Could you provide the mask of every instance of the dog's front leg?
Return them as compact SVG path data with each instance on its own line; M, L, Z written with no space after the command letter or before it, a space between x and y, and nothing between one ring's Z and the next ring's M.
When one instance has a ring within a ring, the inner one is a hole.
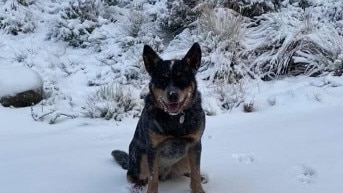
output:
M199 141L192 147L188 150L188 154L190 167L191 172L190 175L190 181L191 179L190 185L192 192L193 193L205 193L202 187L201 182L200 166L201 152L201 142Z
M158 193L158 189L159 171L159 165L158 152L154 147L151 151L147 152L147 157L149 169L149 173L148 184L147 193Z

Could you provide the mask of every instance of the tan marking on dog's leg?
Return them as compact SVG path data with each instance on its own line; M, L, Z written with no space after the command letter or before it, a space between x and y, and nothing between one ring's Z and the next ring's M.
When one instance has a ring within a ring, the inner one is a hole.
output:
M190 185L192 192L193 193L205 193L202 187L201 183L200 166L198 163L197 156L195 151L194 148L190 148L188 153L189 159L190 168L191 172L190 175L191 181Z
M148 166L147 157L146 155L142 155L140 165L140 172L139 179L146 181L148 180Z
M145 193L158 193L158 189L159 171L158 154L157 152L154 158L153 164L152 171L149 172L148 185L147 192Z
M146 185L148 182L148 171L147 156L144 154L143 154L140 159L140 172L138 177L134 177L130 175L127 175L127 179L129 182L134 184L135 188L141 187Z

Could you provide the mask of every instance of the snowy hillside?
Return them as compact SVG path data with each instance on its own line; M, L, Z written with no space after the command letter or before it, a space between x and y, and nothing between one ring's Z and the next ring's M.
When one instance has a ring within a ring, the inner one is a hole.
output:
M343 3L334 1L214 1L189 1L185 3L181 1L156 0L120 1L98 0L94 1L82 0L59 1L27 0L9 0L0 2L0 67L13 66L27 66L35 70L43 77L45 98L38 108L33 109L34 115L48 122L55 118L56 114L69 114L73 117L80 116L120 120L124 118L136 116L142 108L140 97L146 87L148 76L143 66L141 57L143 44L149 44L165 58L180 58L194 42L199 42L203 50L202 66L198 75L204 97L204 106L209 115L218 114L229 111L245 102L250 103L251 96L248 82L277 79L287 76L303 74L312 76L333 75L341 75L343 67L343 42L342 38L343 20L342 11ZM240 6L241 13L234 12Z
M283 193L321 193L325 192L340 193L343 187L343 147L342 119L343 89L343 2L334 0L323 1L319 0L238 0L183 1L178 0L0 0L0 97L17 89L11 83L24 82L28 85L32 79L11 68L24 66L32 69L40 75L44 84L44 100L31 108L19 109L0 107L0 192L9 193L30 192L35 193L52 192L61 193L90 192L108 192L129 193L129 186L125 179L125 172L113 162L109 153L114 149L127 150L143 104L142 96L146 93L149 77L144 68L141 55L144 44L151 45L164 59L181 58L194 42L199 42L203 51L202 64L197 76L207 120L202 163L202 171L209 176L209 183L203 186L208 193ZM189 192L188 179L182 178L161 183L160 193Z

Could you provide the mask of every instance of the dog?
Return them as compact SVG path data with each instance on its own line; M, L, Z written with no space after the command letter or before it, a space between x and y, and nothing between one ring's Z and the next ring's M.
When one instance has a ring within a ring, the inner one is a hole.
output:
M158 181L168 179L177 176L186 176L190 177L190 186L192 193L204 193L202 182L203 178L200 173L200 164L202 148L201 140L205 127L205 114L201 104L201 94L197 89L196 74L201 64L201 49L199 43L194 43L182 60L163 60L158 55L150 46L145 45L143 49L143 59L145 67L151 79L149 85L149 92L145 98L145 105L143 109L132 140L129 146L129 154L120 150L116 150L112 151L112 155L116 161L123 169L127 169L127 180L135 185L135 187L141 187L147 185L147 193L158 193Z

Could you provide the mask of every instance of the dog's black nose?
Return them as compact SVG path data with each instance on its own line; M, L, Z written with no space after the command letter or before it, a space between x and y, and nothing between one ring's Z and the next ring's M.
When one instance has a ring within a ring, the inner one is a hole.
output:
M178 93L175 91L169 91L168 94L168 98L169 102L176 103L174 102L178 102Z

